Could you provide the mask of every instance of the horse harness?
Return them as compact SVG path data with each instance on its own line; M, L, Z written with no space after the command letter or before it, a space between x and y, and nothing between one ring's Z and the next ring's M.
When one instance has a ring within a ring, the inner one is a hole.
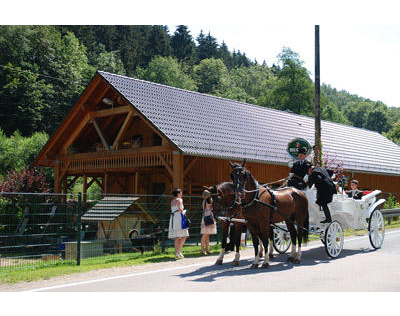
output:
M276 205L276 197L273 191L267 186L263 186L266 190L259 194L259 190L260 186L257 180L255 179L254 179L256 186L255 195L252 201L244 205L242 203L241 206L243 209L243 214L247 222L245 209L249 207L256 203L259 203L268 207L271 208L270 217L270 225L276 228L278 228L287 232L289 232L289 231L278 226L273 223L273 212L275 211L279 213L285 220L291 222L296 225L293 221L292 221L284 214L280 211ZM267 203L259 199L267 191L271 195L272 203L272 204Z

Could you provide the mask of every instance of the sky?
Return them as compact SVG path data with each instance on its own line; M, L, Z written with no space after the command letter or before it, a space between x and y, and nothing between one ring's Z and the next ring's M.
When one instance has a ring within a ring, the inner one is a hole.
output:
M320 27L320 73L321 83L328 84L339 90L345 90L353 94L376 101L381 101L391 107L400 107L399 79L400 69L400 26L388 26L378 25L364 26L342 25L322 25ZM315 25L256 25L249 23L243 25L216 25L208 24L188 25L191 34L195 39L202 29L205 34L210 33L221 44L224 40L230 51L239 50L251 59L261 63L265 60L268 66L277 63L277 56L285 46L298 53L314 81L315 53ZM175 31L176 25L169 25L170 32Z

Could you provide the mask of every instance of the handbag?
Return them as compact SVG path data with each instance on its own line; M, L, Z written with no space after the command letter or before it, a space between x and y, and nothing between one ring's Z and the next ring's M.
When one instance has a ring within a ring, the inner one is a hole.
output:
M182 229L190 228L188 227L191 225L191 221L190 220L186 215L186 214L181 213L182 227Z
M213 225L214 224L214 220L212 215L206 215L208 216L204 216L203 218L205 226Z

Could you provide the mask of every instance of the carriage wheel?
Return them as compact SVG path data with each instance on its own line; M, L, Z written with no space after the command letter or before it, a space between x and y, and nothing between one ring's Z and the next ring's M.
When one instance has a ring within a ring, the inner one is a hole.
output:
M325 232L325 249L327 253L330 257L335 258L341 253L343 246L344 239L342 227L340 223L336 221L334 221L330 223Z
M368 229L369 237L370 242L373 248L377 249L381 248L382 245L384 240L385 230L384 219L382 213L378 210L374 210L371 215L369 219Z
M133 229L129 232L128 236L130 240L131 240L138 236L139 234L138 230L134 229Z
M291 242L290 233L281 229L273 227L273 246L276 251L280 254L284 254L289 248L291 244Z

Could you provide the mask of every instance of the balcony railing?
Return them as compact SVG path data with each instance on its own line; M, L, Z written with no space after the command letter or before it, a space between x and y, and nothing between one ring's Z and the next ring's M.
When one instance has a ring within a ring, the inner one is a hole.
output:
M165 166L165 163L172 165L172 153L131 153L122 155L120 150L118 155L114 152L108 152L106 156L106 152L102 152L100 157L97 153L82 154L78 154L67 157L61 161L61 169L64 170L67 168L67 173L72 172L81 171L79 172L102 170L122 169L141 168Z

